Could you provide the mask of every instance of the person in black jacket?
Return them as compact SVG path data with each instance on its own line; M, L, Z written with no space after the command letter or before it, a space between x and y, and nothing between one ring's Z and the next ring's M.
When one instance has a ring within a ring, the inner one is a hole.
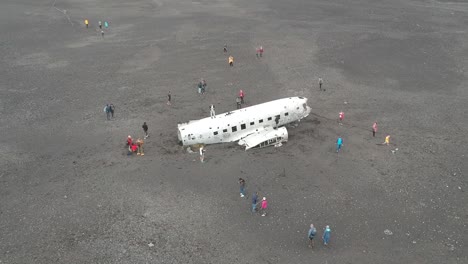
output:
M144 136L145 139L149 137L148 131L148 127L145 121L144 124L142 126L143 129L145 134L145 138Z

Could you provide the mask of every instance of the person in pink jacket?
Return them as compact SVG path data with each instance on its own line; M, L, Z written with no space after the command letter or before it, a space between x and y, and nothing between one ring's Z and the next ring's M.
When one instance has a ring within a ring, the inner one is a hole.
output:
M239 92L239 96L241 100L241 104L244 104L244 94L243 90L240 90Z
M378 129L377 122L375 122L372 127L373 137L375 137L375 133L376 134Z
M266 197L263 197L263 198L261 202L261 208L262 214L260 215L265 216L266 216L266 212L268 205L268 201L267 203Z

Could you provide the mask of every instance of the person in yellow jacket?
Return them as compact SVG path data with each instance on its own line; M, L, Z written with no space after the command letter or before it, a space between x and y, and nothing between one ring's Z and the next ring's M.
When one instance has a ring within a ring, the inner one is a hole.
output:
M138 148L137 155L145 156L144 155L143 146L144 142L141 138L138 138L136 142L137 146L138 144Z
M229 65L232 66L233 66L234 60L234 58L231 54L228 59Z
M385 138L385 142L384 143L385 145L389 145L390 143L390 135L387 135Z
M88 28L89 24L89 22L86 18L84 21L86 28Z

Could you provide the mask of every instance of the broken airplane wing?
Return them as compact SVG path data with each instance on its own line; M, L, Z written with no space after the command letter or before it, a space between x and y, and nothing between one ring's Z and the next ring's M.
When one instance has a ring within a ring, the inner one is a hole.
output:
M288 133L286 127L280 127L276 129L269 127L265 127L265 128L251 134L239 140L238 144L246 147L245 151L252 148L261 148L273 145L276 146L281 146L283 142L287 142L288 138Z

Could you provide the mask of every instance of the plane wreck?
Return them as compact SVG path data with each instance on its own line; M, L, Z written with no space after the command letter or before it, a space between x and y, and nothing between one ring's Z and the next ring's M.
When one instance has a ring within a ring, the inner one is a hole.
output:
M178 138L182 145L209 144L238 141L238 145L245 146L246 150L253 148L260 148L268 146L279 146L288 140L288 134L287 130L284 126L290 123L299 121L310 114L311 109L307 104L307 98L303 97L289 97L260 104L201 119L178 124Z

